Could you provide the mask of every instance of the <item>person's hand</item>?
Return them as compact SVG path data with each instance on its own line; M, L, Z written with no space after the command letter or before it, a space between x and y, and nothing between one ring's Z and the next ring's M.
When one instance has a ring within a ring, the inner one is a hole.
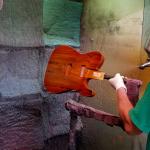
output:
M124 77L119 74L121 73L117 73L113 78L109 79L110 84L117 90L120 88L124 88L127 93L127 89L124 83L123 79Z

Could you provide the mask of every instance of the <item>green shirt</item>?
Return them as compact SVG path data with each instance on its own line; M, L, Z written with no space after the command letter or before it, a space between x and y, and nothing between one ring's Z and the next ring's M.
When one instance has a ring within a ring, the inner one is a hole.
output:
M146 150L150 150L150 133L149 135L150 131L150 82L147 86L147 87L144 94L133 109L129 111L129 115L132 121L136 126L138 128L142 131L146 133L148 133L148 137L147 142Z

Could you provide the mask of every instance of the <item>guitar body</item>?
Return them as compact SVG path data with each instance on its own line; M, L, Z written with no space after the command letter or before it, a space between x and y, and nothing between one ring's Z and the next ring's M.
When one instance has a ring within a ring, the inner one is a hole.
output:
M88 88L88 82L90 79L81 76L82 68L85 67L92 70L98 71L98 70L102 65L104 61L104 57L102 56L100 52L94 51L82 54L78 52L73 48L65 45L60 45L62 46L57 46L52 53L50 57L45 75L44 82L44 86L47 91L53 93L60 93L68 91L73 90L80 92L81 95L86 96L94 96L96 92L94 92Z

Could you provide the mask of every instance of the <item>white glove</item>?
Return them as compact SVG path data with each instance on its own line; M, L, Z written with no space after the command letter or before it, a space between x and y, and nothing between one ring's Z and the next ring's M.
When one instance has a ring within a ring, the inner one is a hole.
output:
M127 89L124 83L123 79L124 77L119 74L121 73L117 73L113 78L109 79L110 84L117 90L120 88L124 88L126 91L127 93Z

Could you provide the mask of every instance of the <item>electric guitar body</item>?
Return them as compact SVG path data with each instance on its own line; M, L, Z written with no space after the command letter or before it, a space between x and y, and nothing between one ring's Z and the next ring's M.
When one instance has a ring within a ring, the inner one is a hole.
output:
M92 51L87 53L82 54L73 48L65 45L60 45L62 46L57 46L53 51L50 57L45 75L44 82L44 86L47 91L53 93L60 93L68 91L73 90L80 92L81 95L86 96L94 96L95 92L90 89L89 90L88 84L89 80L94 77L93 76L93 71L98 71L98 70L102 65L104 61L104 57L103 56L100 52L96 51Z

